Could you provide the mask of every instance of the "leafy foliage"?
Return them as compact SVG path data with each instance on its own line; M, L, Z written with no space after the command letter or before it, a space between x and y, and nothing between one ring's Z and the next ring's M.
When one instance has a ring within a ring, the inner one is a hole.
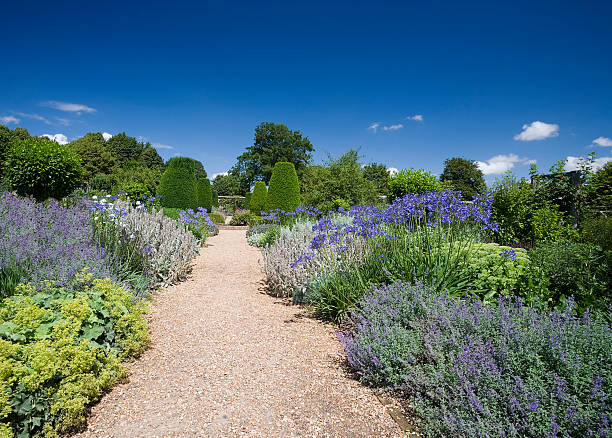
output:
M261 180L268 183L271 179L274 167L277 162L287 162L292 163L298 175L301 175L311 158L311 153L314 149L308 138L299 131L291 131L286 125L268 122L264 122L255 128L254 144L248 147L246 151L237 158L238 162L230 172L240 180L240 193L248 193L253 182Z
M221 214L217 212L212 212L208 214L208 215L212 221L216 224L224 224L225 222L225 217Z
M581 234L583 242L594 244L599 246L606 251L612 251L612 217L597 217L583 221L581 229Z
M213 183L213 188L217 191L219 196L231 196L239 194L239 182L237 177L231 174L227 175L218 175L214 178Z
M111 174L118 163L116 159L108 148L102 134L98 133L89 133L78 139L68 143L67 147L77 154L80 158L84 171L84 180L89 183L97 174Z
M548 312L525 307L520 300L500 298L495 304L486 305L477 300L461 300L444 295L429 287L396 283L372 291L364 297L354 318L355 334L341 337L348 361L363 382L400 391L403 398L410 402L420 421L421 430L429 437L470 436L514 436L531 437L554 436L609 436L612 431L609 420L612 391L612 335L610 326L594 315L577 316L571 302L558 311Z
M149 342L149 335L144 315L146 308L141 302L134 302L131 293L107 279L94 279L86 270L76 276L74 291L50 286L37 291L29 285L19 285L18 295L3 301L0 307L0 425L8 426L17 436L35 436L40 433L63 432L84 422L86 407L125 376L126 372L119 361L139 354Z
M596 172L592 179L587 183L585 188L586 200L586 206L585 204L586 213L592 216L600 216L602 211L607 211L609 216L612 211L612 162L608 162L600 169Z
M251 196L249 202L249 208L253 213L257 214L261 214L261 212L264 208L266 204L267 193L267 189L265 183L261 181L256 182Z
M533 203L534 199L530 183L524 178L517 180L513 174L508 173L501 179L497 181L493 188L492 220L500 224L499 232L496 234L495 239L502 244L516 244L520 243L524 244L531 241L532 231L532 213L534 208Z
M269 188L265 203L265 210L271 211L277 208L286 211L294 211L300 204L300 191L298 179L293 163L285 162L277 162L274 167L274 171L270 180Z
M233 215L230 221L229 225L236 226L256 225L261 219L261 217L252 212L248 211L238 212Z
M182 209L197 208L198 199L197 190L197 184L195 176L194 161L190 158L180 157L176 157L171 159L168 163L166 171L162 175L158 189L158 193L161 197L161 202L164 207L178 208Z
M301 180L301 188L303 204L315 207L322 211L327 213L341 206L346 209L352 205L371 203L376 199L377 193L374 183L365 178L365 174L359 162L358 151L351 149L339 157L335 158L330 157L326 167L322 166L311 166L306 169Z
M376 191L376 194L382 196L389 196L389 180L390 176L389 172L384 164L372 163L363 167L363 177L368 181L372 182ZM362 203L365 201L360 201L356 203Z
M440 190L442 189L440 182L436 176L422 169L404 169L390 177L389 186L392 200L405 195L409 194Z
M59 145L55 142L44 138L32 138L21 140L14 144L8 151L4 165L4 174L11 187L21 195L32 195L38 200L44 200L50 197L60 199L70 193L81 183L84 172L77 155L64 146Z
M443 173L440 177L440 181L449 183L453 189L461 191L465 199L471 200L476 194L484 191L486 187L482 172L475 161L458 157L455 157L445 160Z
M109 151L121 161L138 160L147 146L150 147L150 145L139 142L136 138L128 136L125 132L112 136L106 143Z

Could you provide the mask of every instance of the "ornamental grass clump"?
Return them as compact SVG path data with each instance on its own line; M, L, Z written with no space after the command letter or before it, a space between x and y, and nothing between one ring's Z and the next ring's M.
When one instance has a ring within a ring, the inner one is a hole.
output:
M44 280L52 280L57 287L68 287L72 284L75 274L86 267L97 277L101 278L111 276L111 271L107 266L107 252L98 245L92 231L91 216L85 204L81 201L71 207L65 207L53 200L46 204L38 203L30 198L23 198L9 192L5 192L0 195L0 298L12 295L17 284L21 282L30 282L37 287Z
M612 329L598 314L585 313L578 317L573 300L568 300L559 310L525 306L520 299L499 297L494 304L486 304L478 299L461 299L440 293L428 286L399 283L373 290L364 297L351 317L355 327L354 333L340 336L349 363L363 382L397 391L410 405L419 418L420 429L429 437L567 437L606 437L612 434L610 419L612 411Z

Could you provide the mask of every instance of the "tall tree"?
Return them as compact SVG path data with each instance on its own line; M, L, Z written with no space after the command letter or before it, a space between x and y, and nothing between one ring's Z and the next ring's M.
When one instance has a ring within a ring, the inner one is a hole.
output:
M379 195L386 196L389 194L389 172L384 164L375 163L371 163L371 164L364 166L363 169L364 178L369 181L373 183Z
M444 161L445 166L443 172L440 177L440 181L449 183L453 189L460 190L465 199L471 199L479 192L485 189L485 183L482 171L478 167L477 163L473 160L469 160L459 157L454 157Z
M230 196L238 194L240 188L238 178L231 174L226 175L217 175L213 181L213 188L217 191L218 195L225 196Z
M84 169L84 179L87 183L95 176L99 174L108 174L112 173L117 163L117 161L111 152L107 149L105 140L100 132L95 133L88 133L82 137L67 144L67 146L80 157L82 165Z
M139 157L138 161L142 163L145 166L149 168L162 167L164 164L162 157L159 154L156 149L152 147L149 143L146 143L145 147Z
M268 122L264 122L255 128L254 144L248 147L246 151L237 158L238 162L231 172L241 179L241 190L249 191L253 182L260 181L269 182L274 166L277 162L289 162L293 164L299 177L301 175L311 159L311 153L314 149L309 139L299 131L292 131L286 125Z
M107 142L108 149L121 161L138 160L146 146L143 142L139 142L133 137L127 136L125 132L112 136Z

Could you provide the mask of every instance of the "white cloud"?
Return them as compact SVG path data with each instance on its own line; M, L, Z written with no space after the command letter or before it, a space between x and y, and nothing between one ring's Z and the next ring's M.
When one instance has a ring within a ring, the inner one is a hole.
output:
M380 123L376 122L374 123L373 123L366 129L373 131L375 133L376 133L380 125Z
M218 176L227 176L228 174L228 172L220 172L218 173L214 173L212 176L212 180L213 180Z
M65 126L69 126L71 123L72 122L68 119L64 118L56 117L56 119L61 125Z
M568 156L566 159L565 170L568 171L579 170L581 161L585 160L585 157L580 157ZM592 167L595 171L601 168L607 163L612 161L612 155L607 157L600 157L595 159L592 164Z
M505 154L496 155L485 162L477 161L478 166L484 175L491 175L502 174L513 168L517 164L527 165L528 164L535 164L537 160L533 160L526 158L522 158L515 154L511 153L504 155Z
M597 145L600 146L612 146L612 139L605 137L601 136L595 139L594 139L592 143Z
M59 133L54 135L48 134L43 134L42 137L45 137L56 142L61 145L64 145L68 143L68 139L67 138L64 134Z
M17 118L13 116L2 116L4 117L0 117L0 122L4 124L19 123L20 120Z
M172 150L175 148L173 146L161 144L159 143L154 143L151 145L157 149L161 149Z
M381 128L385 131L393 131L398 130L403 128L403 125L401 124L396 124L388 126L384 126Z
M103 131L102 135L105 141L107 141L111 138L113 137L110 133L104 132Z
M44 117L37 114L31 114L27 113L17 112L16 114L22 117L27 118L28 118L44 122L46 124L51 124L51 122L49 122L49 120Z
M556 137L559 135L559 124L550 124L543 122L539 121L535 121L530 124L524 124L522 128L523 130L522 132L514 136L514 140L526 141L541 140L549 138Z
M388 169L387 167L387 171L388 171L390 175L394 175L394 174L398 173L398 169L393 167L389 167Z
M71 103L56 101L48 101L40 104L48 107L58 110L66 112L72 112L77 114L86 113L93 113L97 111L97 110L91 107L81 104Z
M423 115L419 114L415 114L417 115L411 116L406 117L406 120L410 120L422 122L424 121Z

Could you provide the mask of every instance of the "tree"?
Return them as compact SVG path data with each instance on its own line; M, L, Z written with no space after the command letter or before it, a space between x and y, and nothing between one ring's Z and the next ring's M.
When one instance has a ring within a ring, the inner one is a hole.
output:
M40 202L51 197L60 199L69 194L82 183L83 171L78 155L66 147L45 138L31 138L18 141L12 145L6 155L4 166L6 178L12 189L21 195L31 195Z
M207 173L203 165L200 161L193 159L194 163L194 170L197 181L198 180L202 179L207 178Z
M255 183L253 192L251 198L250 196L249 209L258 216L265 207L267 195L267 189L265 184L262 180Z
M160 201L163 207L184 209L191 208L197 208L198 201L197 190L197 182L195 177L194 164L194 159L183 157L175 157L170 160L160 182L157 192L161 197Z
M125 132L112 136L106 143L109 150L121 161L138 160L144 150L146 145L142 142L138 142L135 138L127 136Z
M586 201L585 205L587 212L592 215L598 215L601 210L608 211L612 209L612 162L608 162L600 169L593 176L585 185Z
M363 167L363 174L365 179L373 183L378 195L385 196L389 195L389 178L390 176L386 166L382 164L372 163Z
M213 188L217 191L218 195L223 196L230 196L235 195L239 193L239 182L237 177L231 174L225 175L220 174L216 176L213 181Z
M265 210L270 211L277 209L283 210L287 212L295 210L300 204L300 191L298 177L293 163L285 162L278 162L274 167L270 180L269 189L265 204Z
M2 176L1 167L4 160L8 151L14 142L21 140L24 140L30 138L28 131L24 128L16 128L12 130L6 126L0 124L0 177Z
M464 199L470 200L478 193L484 191L486 187L483 175L476 162L472 160L468 160L460 157L453 157L444 161L445 166L442 174L440 178L441 183L448 182L453 189L461 191Z
M84 180L87 182L91 181L93 177L99 174L108 174L112 173L117 161L111 152L107 149L105 141L101 133L89 133L82 137L69 143L67 147L77 154L81 159L81 163L84 169Z
M314 149L310 141L299 131L291 131L286 125L269 122L265 122L256 127L255 132L254 144L248 147L246 152L239 156L237 165L232 170L232 174L241 178L241 189L248 188L256 181L269 182L276 162L289 162L293 164L297 174L301 175L311 159L311 153Z
M377 191L373 183L365 178L359 160L358 151L352 149L337 158L329 157L327 166L310 166L303 174L301 184L303 204L318 208L326 213L341 206L345 208L351 205L369 203L376 201Z
M164 165L164 161L155 148L154 148L148 143L146 143L145 147L138 159L143 165L149 168L161 167Z

